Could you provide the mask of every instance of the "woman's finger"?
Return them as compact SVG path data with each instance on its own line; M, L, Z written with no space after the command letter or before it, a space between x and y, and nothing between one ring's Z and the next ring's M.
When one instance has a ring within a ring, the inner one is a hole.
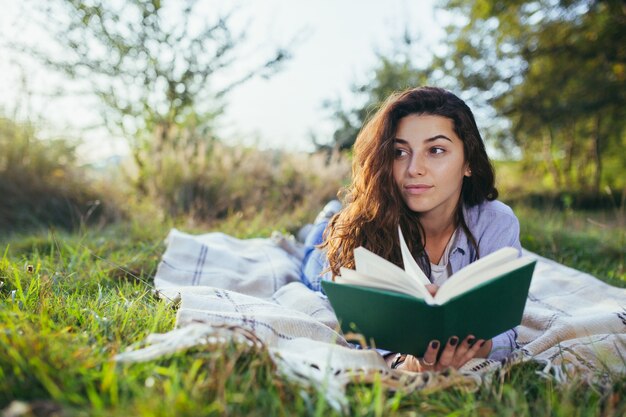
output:
M465 364L470 360L478 356L480 357L479 352L486 342L484 339L478 339L480 340L476 340L469 350L465 353L464 357L459 361L457 368L459 368Z
M405 371L416 372L421 372L423 369L419 359L412 355L406 354L402 354L402 361L398 364L392 367L392 369L397 369Z
M439 359L437 369L440 370L444 369L453 365L454 359L455 354L459 340L457 336L453 336L449 338L448 342L445 346L443 351Z
M431 296L435 296L439 288L439 286L435 284L427 284L426 287Z
M440 347L440 343L437 339L430 342L421 362L425 367L430 368L435 366L437 362L437 358L439 351ZM429 370L431 369L426 369Z
M455 356L453 362L453 366L458 369L460 367L475 356L479 348L476 343L476 339L473 335L469 335L460 343L455 353Z
M405 361L403 363L400 368L400 369L413 372L418 372L422 371L421 366L419 361L415 356L411 355L406 355Z

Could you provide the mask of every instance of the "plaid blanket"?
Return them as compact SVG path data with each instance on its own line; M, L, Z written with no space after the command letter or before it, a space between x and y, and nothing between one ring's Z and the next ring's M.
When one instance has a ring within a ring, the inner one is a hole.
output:
M471 361L458 372L443 374L410 373L389 369L375 350L354 348L338 331L338 322L326 298L306 288L299 280L302 248L290 238L277 234L268 239L237 239L219 232L193 236L173 229L167 237L167 247L155 277L155 288L164 299L180 302L175 330L168 333L152 335L142 344L132 347L115 357L119 361L146 361L203 343L219 343L225 340L238 340L249 343L260 343L268 349L279 370L286 376L321 388L331 403L340 407L345 401L343 395L346 385L356 379L360 381L381 380L387 387L407 389L441 389L452 385L474 387L505 364L480 358ZM591 377L626 370L626 290L610 286L589 275L530 253L525 253L538 259L522 323L518 328L518 341L521 347L508 362L538 361L544 364L544 374L562 382L572 373Z

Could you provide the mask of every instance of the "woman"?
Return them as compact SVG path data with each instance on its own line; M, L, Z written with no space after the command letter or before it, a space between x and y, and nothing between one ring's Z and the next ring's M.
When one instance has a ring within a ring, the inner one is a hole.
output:
M317 222L307 238L308 249L303 266L303 280L311 289L320 290L320 279L328 279L338 274L340 267L354 268L353 249L362 246L402 267L397 229L400 225L411 252L432 283L428 290L433 294L450 275L479 258L505 246L515 247L521 252L518 221L510 208L496 200L495 176L471 110L462 100L446 90L430 87L420 87L391 96L359 133L354 146L353 179L346 191L344 208L329 221L323 218ZM458 368L474 357L504 358L516 346L514 329L488 340L477 340L471 335L454 336L447 341L432 341L423 358L386 353L387 362L394 367L410 370L440 370L451 366Z

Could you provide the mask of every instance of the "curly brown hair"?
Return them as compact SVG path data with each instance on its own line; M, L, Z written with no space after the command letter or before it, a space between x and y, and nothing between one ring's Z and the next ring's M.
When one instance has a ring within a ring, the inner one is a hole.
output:
M399 266L402 264L397 228L401 227L409 248L420 266L429 277L430 265L425 249L425 237L419 213L411 211L403 200L393 177L394 141L399 122L403 117L414 114L443 116L452 120L455 132L463 142L464 154L472 175L463 179L461 198L464 204L472 206L487 200L495 200L498 195L495 185L495 174L471 110L462 100L447 90L433 87L419 87L394 94L388 98L361 130L355 142L351 184L343 191L344 209L332 218L325 232L325 241L321 246L327 250L327 255L333 276L339 275L339 267L354 268L353 250L362 246ZM455 226L461 226L477 250L477 245L463 218L462 204L459 200L455 213Z

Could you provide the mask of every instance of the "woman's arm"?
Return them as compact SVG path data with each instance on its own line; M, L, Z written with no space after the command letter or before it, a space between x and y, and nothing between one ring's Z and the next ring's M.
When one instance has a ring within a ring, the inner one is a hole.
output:
M517 333L515 329L511 329L497 336L492 339L492 346L490 351L486 357L489 359L498 360L502 360L508 357L518 346L516 339L517 339Z
M519 221L510 207L498 201L491 201L469 209L465 212L467 225L476 240L481 258L504 247L512 247L518 250L520 257L522 248L520 241L520 226ZM476 259L466 260L458 267L462 268Z
M519 221L510 207L498 201L492 201L470 209L465 212L468 222L468 226L477 240L480 256L483 257L508 245L518 250L518 256L521 256L522 250L520 239L520 226ZM518 346L516 342L517 333L513 328L492 338L492 347L486 358L497 360L501 360L507 357Z

